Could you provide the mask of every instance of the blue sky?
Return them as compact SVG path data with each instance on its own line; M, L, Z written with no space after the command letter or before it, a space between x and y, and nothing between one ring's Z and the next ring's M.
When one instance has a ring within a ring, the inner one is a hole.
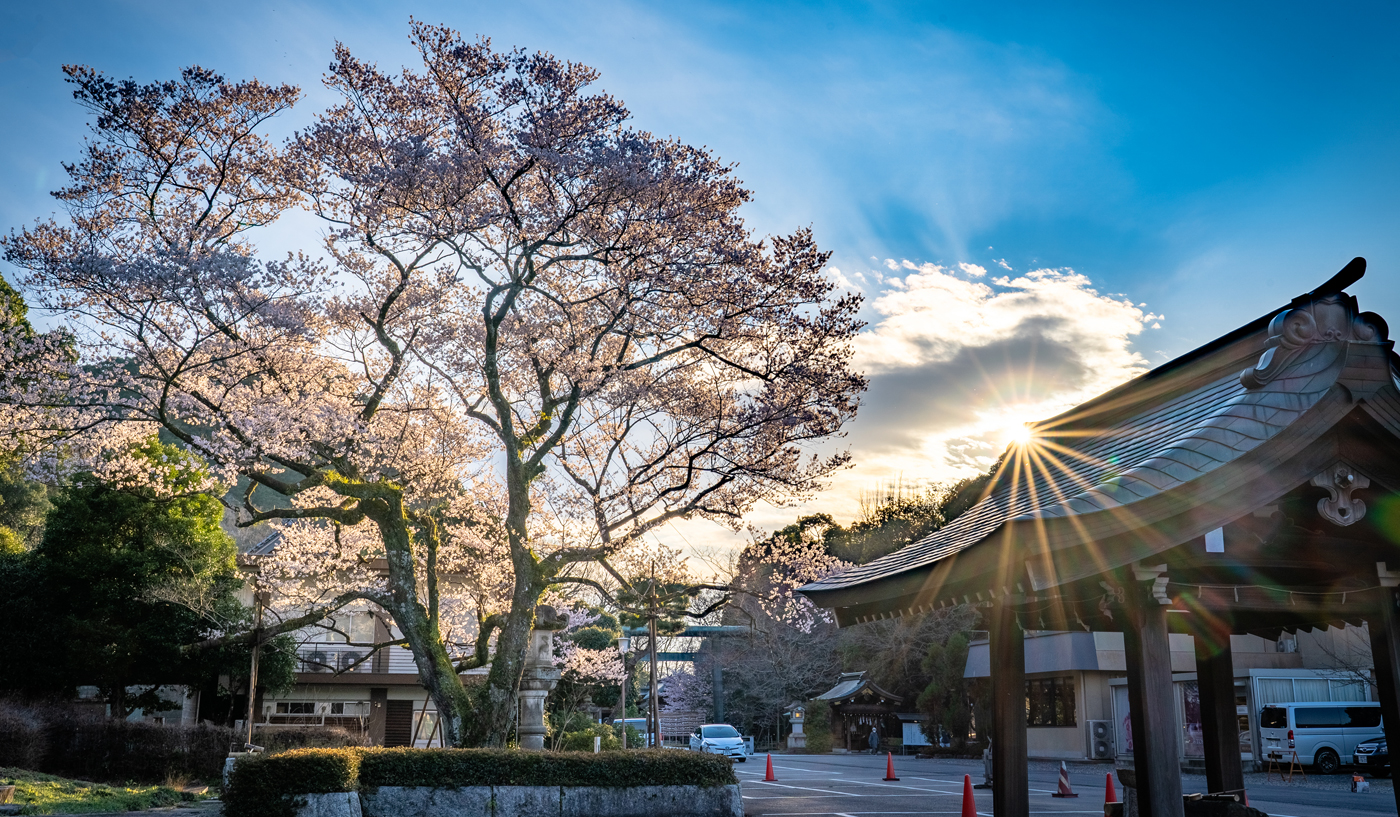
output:
M0 227L9 229L53 210L44 193L60 184L60 162L75 157L84 119L60 79L60 63L87 63L119 76L158 80L194 62L232 76L298 83L309 92L297 120L326 99L317 82L336 39L389 67L409 62L408 15L491 36L497 45L547 50L602 70L600 86L626 100L640 126L714 148L756 192L749 222L762 233L812 225L842 280L868 293L872 335L862 353L875 376L865 412L848 439L863 466L842 479L830 502L849 512L854 495L881 480L938 478L975 467L1002 444L1000 417L1028 420L1213 338L1313 287L1357 254L1369 258L1371 275L1354 289L1364 305L1400 323L1400 92L1400 51L1393 46L1400 10L1395 4L1149 4L457 2L392 4L259 2L228 4L133 2L4 4L0 18ZM908 359L884 360L891 349L906 349Z

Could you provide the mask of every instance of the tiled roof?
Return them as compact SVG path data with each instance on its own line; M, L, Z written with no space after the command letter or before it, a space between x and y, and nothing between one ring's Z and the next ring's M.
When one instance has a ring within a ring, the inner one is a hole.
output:
M1387 382L1394 378L1383 321L1372 315L1356 315L1354 299L1324 287L1229 335L1056 418L1034 425L1032 439L1022 450L1009 452L987 496L945 527L881 559L849 569L801 588L821 604L823 595L921 571L984 542L1008 525L1060 519L1069 523L1104 510L1131 521L1137 503L1190 482L1240 458L1280 435L1329 392L1355 360L1367 355L1381 362Z
M816 696L815 700L826 700L837 701L846 699L866 689L870 690L881 697L894 702L903 702L903 697L892 694L881 688L870 679L865 671L842 674L836 686L825 693Z
M247 556L267 556L273 554L281 542L283 535L279 532L275 532L262 539L247 549L242 555Z

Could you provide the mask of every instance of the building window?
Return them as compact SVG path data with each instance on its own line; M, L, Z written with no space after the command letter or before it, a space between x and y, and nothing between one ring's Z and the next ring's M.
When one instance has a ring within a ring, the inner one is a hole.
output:
M337 702L330 705L330 712L334 715L344 715L344 702Z
M1068 677L1027 680L1027 726L1067 727L1076 725L1075 689L1073 679Z
M311 715L315 714L314 703L310 702L278 702L276 706L276 713L281 714L304 715Z

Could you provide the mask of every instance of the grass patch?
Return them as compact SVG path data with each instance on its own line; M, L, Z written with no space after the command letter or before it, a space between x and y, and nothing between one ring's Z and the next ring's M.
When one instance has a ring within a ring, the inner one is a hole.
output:
M124 787L85 782L9 767L0 767L0 785L16 785L14 803L22 806L20 815L69 814L132 811L179 804L183 801L203 799L197 795L188 795L167 786L142 786Z

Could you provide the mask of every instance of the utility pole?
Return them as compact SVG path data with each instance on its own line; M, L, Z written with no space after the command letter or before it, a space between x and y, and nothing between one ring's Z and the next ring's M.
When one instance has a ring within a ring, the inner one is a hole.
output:
M659 685L656 645L657 637L657 598L655 584L654 567L648 594L648 633L650 668L650 692L649 701L650 739L658 749L661 745L661 740L659 724L659 705L658 701Z
M258 680L259 659L262 640L263 609L270 601L271 595L269 591L254 590L254 623L247 705L245 750L250 751L255 749L253 742L253 729L256 712L256 691Z
M621 724L621 746L624 751L627 747L627 728L626 724L628 691L630 686L630 667L631 637L623 636L618 639L618 647L624 670L624 675L620 689L619 708Z

